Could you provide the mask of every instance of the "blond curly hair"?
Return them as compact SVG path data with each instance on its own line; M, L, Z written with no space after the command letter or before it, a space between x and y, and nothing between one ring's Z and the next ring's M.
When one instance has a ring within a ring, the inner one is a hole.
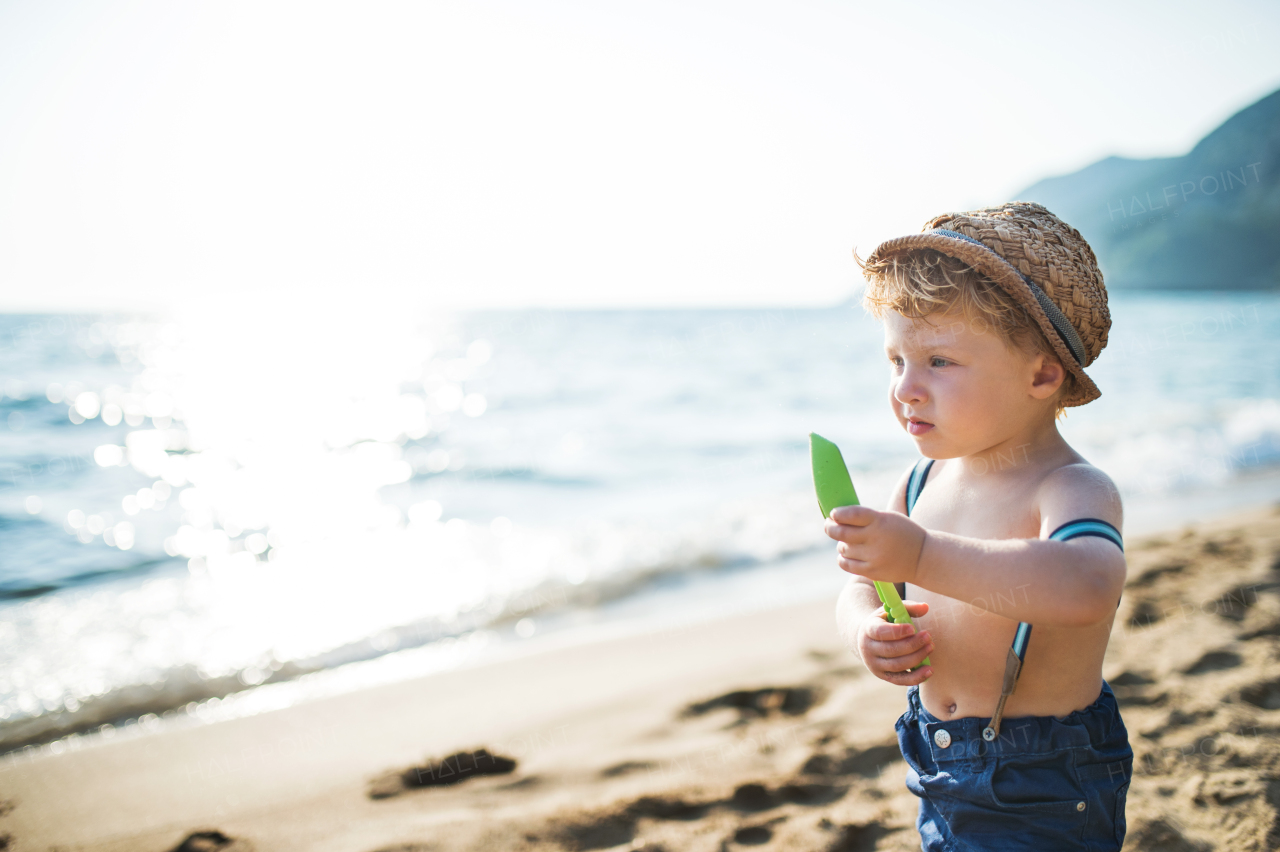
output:
M1061 360L1037 323L1013 297L984 274L963 261L932 249L919 249L893 255L884 260L869 264L854 251L854 257L868 283L863 296L863 307L879 321L890 310L912 320L958 310L971 326L993 328L1009 348L1030 355L1043 354L1061 364ZM1062 364L1065 378L1055 398L1055 417L1063 417L1066 408L1061 401L1071 396L1077 380Z

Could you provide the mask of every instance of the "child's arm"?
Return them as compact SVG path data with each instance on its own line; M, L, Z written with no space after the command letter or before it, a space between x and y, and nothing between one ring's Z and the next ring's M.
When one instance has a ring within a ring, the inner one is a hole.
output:
M1125 557L1113 542L1089 535L1063 542L1044 539L985 540L925 529L897 512L879 512L863 507L841 507L827 524L828 535L840 541L841 568L871 580L911 583L1013 620L1048 626L1084 627L1113 616L1125 580ZM1099 518L1121 528L1122 512L1118 491L1108 477L1089 465L1071 465L1056 470L1043 481L1038 493L1042 536L1066 522L1086 517Z
M898 685L907 686L921 683L932 674L932 668L919 666L934 648L928 631L915 634L911 624L894 624L886 619L883 607L871 580L858 576L852 576L842 591L837 603L837 630L847 647L857 654L869 671L878 678ZM905 509L906 484L910 474L909 470L900 480L888 503L890 512L895 512L897 506ZM903 601L910 616L917 618L927 613L928 604L909 601Z

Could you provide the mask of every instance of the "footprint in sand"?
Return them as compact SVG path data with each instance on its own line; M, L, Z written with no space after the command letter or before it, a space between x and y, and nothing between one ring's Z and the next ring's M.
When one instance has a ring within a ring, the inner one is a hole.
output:
M1249 610L1258 603L1260 594L1275 592L1280 585L1274 582L1264 583L1255 582L1232 588L1210 601L1205 602L1201 607L1203 611L1216 613L1226 619L1238 622L1245 620Z
M841 798L849 791L849 785L794 781L779 786L772 790L760 783L747 783L736 788L727 805L737 810L748 812L756 812L771 809L786 804L813 806L828 804Z
M1158 706L1164 703L1168 695L1163 691L1152 694L1147 693L1147 687L1153 685L1155 681L1150 674L1130 671L1125 671L1113 678L1108 679L1108 683L1112 688L1118 703L1121 707Z
M1198 675L1210 672L1226 670L1240 666L1244 660L1239 654L1231 651L1221 650L1214 650L1206 653L1193 664L1184 670L1185 675Z
M606 778L614 778L641 771L651 771L657 768L658 764L647 761L625 761L620 763L610 766L600 771L600 776Z
M1151 626L1163 619L1163 613L1161 609L1153 600L1138 600L1132 606L1127 624L1131 628L1139 629Z
M1259 682L1245 687L1240 691L1240 698L1247 703L1264 710L1273 710L1280 709L1280 679L1272 679L1268 681Z
M802 715L825 698L825 690L815 686L797 686L793 687L768 687L752 690L737 690L706 700L688 705L680 714L682 718L700 716L717 709L726 708L737 710L739 715L738 724L777 714L796 716Z
M688 802L683 799L657 796L646 796L634 801L624 809L626 814L635 817L647 817L666 820L690 821L702 818L716 802Z
M246 840L231 837L218 830L201 830L189 834L183 841L173 848L170 852L252 852L254 847Z
M514 759L491 754L485 747L473 750L458 752L438 760L429 760L425 765L412 767L402 770L393 770L378 776L370 781L367 793L371 799L383 799L396 796L409 790L432 787L453 785L479 776L509 774L515 770L517 763Z
M1238 638L1242 641L1249 641L1263 637L1280 636L1280 620L1273 620L1256 629L1238 635Z
M733 842L744 845L761 845L770 841L773 837L773 833L772 829L764 825L757 826L748 826L737 830L733 837Z
M902 829L898 828L887 828L880 823L874 821L866 824L846 824L840 827L840 833L833 843L826 848L826 852L874 852L880 839Z
M850 786L797 780L772 788L760 783L750 783L738 786L730 797L721 800L689 801L676 797L647 796L603 810L583 813L557 820L553 826L552 833L562 845L575 850L604 849L633 842L640 819L688 822L700 820L716 809L726 809L744 813L755 813L787 805L816 806L831 804L846 795ZM769 842L763 832L750 830L772 825L785 820L785 815L744 828L747 838L764 838L753 841L737 840L737 834L732 842L748 845Z
M1151 586L1163 577L1183 573L1190 563L1183 560L1176 560L1160 564L1146 570L1126 584L1130 588L1141 588Z
M805 775L828 776L849 776L856 775L866 778L878 777L886 767L902 760L902 756L896 740L863 749L847 748L842 756L823 753L814 754L802 767L801 773Z
M772 826L785 821L787 817L781 816L760 824L744 826L736 830L731 841L741 845L762 845L772 840L774 832Z
M1209 847L1186 838L1180 831L1164 819L1158 818L1140 824L1128 832L1125 846L1143 852L1198 852L1205 852Z

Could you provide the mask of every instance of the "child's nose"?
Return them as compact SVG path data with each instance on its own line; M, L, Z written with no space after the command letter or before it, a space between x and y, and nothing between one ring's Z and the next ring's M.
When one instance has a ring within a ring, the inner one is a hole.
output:
M921 403L925 398L925 389L916 372L907 366L899 377L893 389L893 395L896 401L905 404Z

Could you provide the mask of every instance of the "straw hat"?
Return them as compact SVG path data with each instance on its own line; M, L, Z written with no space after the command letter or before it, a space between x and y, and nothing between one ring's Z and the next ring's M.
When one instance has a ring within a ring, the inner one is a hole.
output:
M867 260L867 266L911 250L932 249L964 261L987 276L1016 299L1034 317L1061 360L1077 379L1076 391L1062 402L1066 406L1079 406L1098 398L1102 393L1084 371L1105 347L1111 322L1104 283L1094 253L1080 233L1037 203L1013 202L963 213L943 214L927 222L921 233L881 242Z

